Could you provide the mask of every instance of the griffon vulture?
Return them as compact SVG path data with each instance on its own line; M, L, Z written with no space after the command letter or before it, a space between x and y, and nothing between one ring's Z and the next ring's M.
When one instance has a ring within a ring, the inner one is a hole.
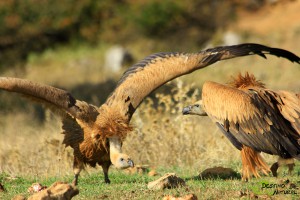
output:
M198 103L183 108L183 114L194 114L202 116L208 115L217 125L234 146L241 151L243 180L250 179L251 173L255 176L259 176L258 170L262 170L266 175L270 170L258 152L263 152L274 155L280 155L279 161L272 166L272 172L275 177L277 174L277 170L280 164L288 164L290 173L294 165L293 158L300 160L300 99L298 94L286 91L274 91L265 87L265 84L255 79L254 75L246 73L245 76L240 75L227 85L225 85L209 81L204 83L202 91L202 100Z
M59 111L62 116L63 128L65 136L63 143L74 148L74 163L73 167L75 175L73 183L77 184L79 174L86 163L94 167L97 164L101 165L103 169L106 183L110 182L108 178L108 170L111 163L118 168L126 168L134 165L130 157L122 153L122 142L126 136L132 129L130 122L132 116L144 98L155 89L167 82L182 75L187 74L210 65L218 61L243 56L252 55L256 54L266 58L265 54L271 54L279 57L283 57L293 62L300 63L300 58L292 53L282 49L272 48L258 44L249 43L231 46L223 46L209 49L195 53L157 53L149 56L131 67L124 73L115 89L109 96L104 104L98 107L76 99L68 92L57 88L32 82L28 80L4 77L0 78L0 88L12 92L20 93L31 98L35 99L51 108Z

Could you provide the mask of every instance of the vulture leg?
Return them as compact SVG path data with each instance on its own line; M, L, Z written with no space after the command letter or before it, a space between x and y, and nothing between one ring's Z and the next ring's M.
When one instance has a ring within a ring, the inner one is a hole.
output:
M260 170L265 174L267 175L270 170L269 168L263 159L258 152L244 145L241 151L242 165L242 180L246 181L250 179L252 173L255 177L260 177L258 170Z
M108 175L108 171L110 166L110 164L102 164L102 167L104 175L104 179L106 184L109 184L110 182Z
M284 166L284 165L288 167L288 174L291 175L293 171L295 165L294 160L293 158L284 159L284 158L279 157L277 162L274 163L271 168L272 173L274 177L277 177L278 175L277 171L279 167Z
M288 169L288 174L291 175L292 175L292 173L294 169L295 164L294 163L292 164L287 164L289 171Z
M270 168L272 173L274 177L277 177L278 173L277 175L277 171L279 167L279 166L278 162L276 162L270 167L272 168Z
M84 167L83 163L80 161L79 161L77 157L74 157L73 169L74 173L74 179L72 183L75 187L78 183L78 178L81 171Z

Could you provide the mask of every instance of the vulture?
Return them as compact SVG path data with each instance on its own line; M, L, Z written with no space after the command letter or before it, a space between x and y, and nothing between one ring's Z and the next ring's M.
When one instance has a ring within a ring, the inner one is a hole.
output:
M135 111L146 96L158 87L175 78L192 72L210 65L218 61L242 56L253 55L258 55L266 59L265 53L285 58L293 62L300 63L300 58L294 54L285 50L252 43L248 43L230 46L223 46L212 48L195 53L181 53L171 52L157 53L149 56L127 69L120 79L115 89L108 97L104 104L98 107L76 99L67 91L57 88L23 79L10 77L0 77L0 89L21 94L49 107L61 116L62 120L62 127L64 135L63 143L68 146L74 149L74 161L73 165L74 177L73 184L77 185L79 173L87 165L93 166L98 165L102 166L106 184L110 182L108 175L108 171L111 164L120 169L128 168L133 166L133 162L131 158L122 152L122 143L127 135L133 128L130 121Z
M205 82L202 89L202 100L192 105L183 108L183 114L193 114L203 116L208 115L217 125L234 146L241 151L242 167L242 180L248 180L252 174L256 177L260 177L258 170L266 174L271 171L259 153L262 152L273 155L279 155L279 160L271 168L273 175L277 177L277 170L280 165L287 164L290 172L294 169L294 158L300 160L300 95L287 91L276 91L266 88L264 83L256 79L253 74L246 73L244 76L240 74L230 82L225 85L209 81Z

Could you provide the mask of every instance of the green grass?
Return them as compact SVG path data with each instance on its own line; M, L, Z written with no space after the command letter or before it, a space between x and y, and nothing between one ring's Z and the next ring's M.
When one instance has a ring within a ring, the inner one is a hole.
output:
M252 179L248 182L242 182L239 178L227 180L218 179L202 180L195 178L198 174L195 170L184 169L176 167L170 168L161 168L157 169L158 173L162 175L168 172L174 172L186 181L187 186L178 188L161 190L149 190L147 187L148 182L158 179L160 176L150 177L146 174L142 175L135 174L131 175L118 170L112 169L109 175L111 180L111 184L105 184L103 178L101 170L88 174L83 174L79 180L79 194L73 199L148 199L162 199L165 195L182 196L189 194L195 194L200 199L238 199L241 197L241 193L245 193L247 199L254 195L255 195L259 198L286 199L298 199L300 194L300 184L299 179L300 167L298 166L295 171L296 175L292 176L288 176L283 173L281 178L267 177L256 178ZM35 178L31 176L27 177L19 177L12 179L6 174L0 174L0 180L7 190L5 193L0 193L0 199L10 199L19 193L29 197L27 190L33 182L38 182L44 185L49 186L56 181L64 181L71 182L73 177L72 176L40 178ZM273 195L276 186L272 186L271 188L263 188L268 184L284 184L284 191L291 191L298 194L277 194ZM284 181L288 180L296 185L299 189L289 189L289 185Z

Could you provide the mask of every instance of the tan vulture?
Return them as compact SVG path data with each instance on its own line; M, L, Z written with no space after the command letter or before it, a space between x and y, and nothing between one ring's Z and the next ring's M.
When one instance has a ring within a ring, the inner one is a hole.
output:
M72 183L77 184L79 174L86 164L93 166L97 164L102 166L106 183L110 182L108 176L108 170L111 163L117 168L125 168L133 166L133 162L128 155L121 153L122 142L126 136L132 129L130 122L132 116L142 101L147 95L160 86L173 79L182 75L187 74L210 65L218 61L243 56L252 55L256 54L266 58L265 54L271 54L279 57L283 57L293 62L300 63L300 58L291 52L282 49L272 48L258 44L253 44L250 43L231 46L222 46L201 51L197 53L176 53L172 52L164 53L157 53L149 56L131 67L124 73L115 89L109 96L104 104L98 107L76 99L68 92L60 89L22 79L4 77L0 78L0 88L12 92L20 93L38 101L57 111L61 114L63 125L62 127L65 135L63 143L67 146L71 146L74 150L74 164L73 166L75 177Z
M271 170L259 154L261 152L280 156L278 162L273 165L271 169L274 176L277 176L277 170L280 165L288 164L289 172L293 171L294 162L293 158L300 160L300 99L299 95L288 91L276 91L266 88L265 84L255 79L254 75L246 73L245 76L239 75L234 79L229 84L225 85L209 81L204 83L202 90L202 100L195 104L183 108L183 114L194 114L202 116L208 115L217 125L234 146L241 151L242 165L242 176L243 180L248 180L252 173L255 177L259 176L258 170L262 170L266 174Z

